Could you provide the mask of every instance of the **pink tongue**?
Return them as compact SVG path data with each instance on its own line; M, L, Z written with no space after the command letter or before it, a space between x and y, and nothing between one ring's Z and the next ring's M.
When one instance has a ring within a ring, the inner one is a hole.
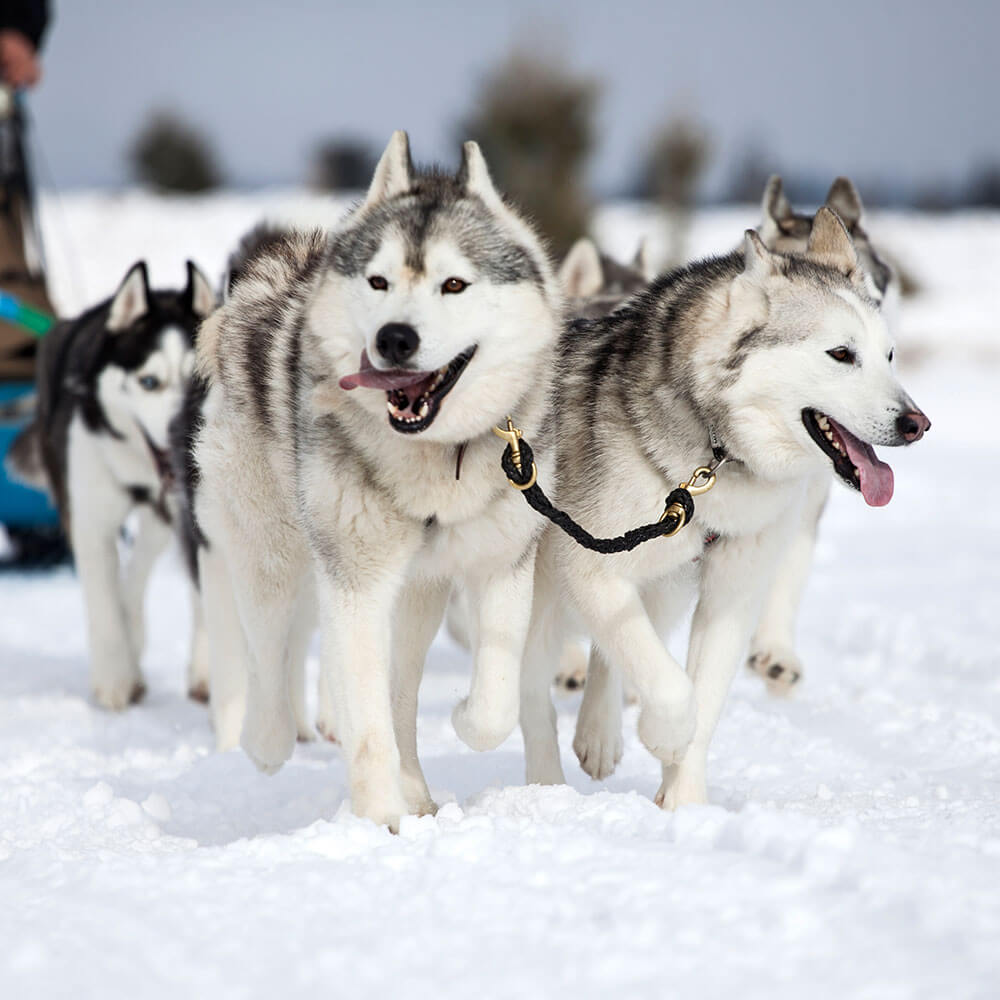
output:
M894 494L894 478L892 470L889 465L879 459L870 445L861 441L840 425L828 417L854 465L859 471L861 491L866 503L871 506L878 507L888 504Z
M405 388L428 379L435 373L406 370L380 370L373 367L365 349L361 356L361 371L345 376L339 380L340 388L347 390L352 390L358 387L374 388L388 391Z

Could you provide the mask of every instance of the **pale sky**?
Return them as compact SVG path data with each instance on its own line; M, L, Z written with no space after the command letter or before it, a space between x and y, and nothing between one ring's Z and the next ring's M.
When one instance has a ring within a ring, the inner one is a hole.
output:
M946 4L900 0L843 0L823 4L800 0L676 3L659 0L438 2L295 0L265 3L247 0L54 0L57 15L44 53L46 78L31 98L41 151L59 188L123 183L127 178L123 150L152 107L175 108L212 135L228 178L243 184L303 182L309 154L318 140L336 133L362 137L380 150L394 127L407 128L418 160L457 161L456 123L470 108L476 82L519 39L543 36L571 67L604 82L599 110L600 142L591 165L592 182L599 191L621 190L635 178L652 126L680 108L702 118L715 139L709 189L718 186L750 143L783 170L828 179L839 173L911 187L962 180L975 164L1000 161L997 103L1000 96L1000 1L952 0Z

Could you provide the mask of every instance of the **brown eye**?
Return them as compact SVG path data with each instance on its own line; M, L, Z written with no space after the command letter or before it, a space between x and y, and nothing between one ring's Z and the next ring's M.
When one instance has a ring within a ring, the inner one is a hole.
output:
M837 348L827 351L828 355L837 361L842 363L853 364L856 359L855 353L845 346L842 346Z
M382 275L373 275L368 278L368 283L373 290L384 291L388 289L388 282Z
M456 277L451 277L442 284L441 290L443 294L457 294L462 292L468 287L468 283L461 279Z

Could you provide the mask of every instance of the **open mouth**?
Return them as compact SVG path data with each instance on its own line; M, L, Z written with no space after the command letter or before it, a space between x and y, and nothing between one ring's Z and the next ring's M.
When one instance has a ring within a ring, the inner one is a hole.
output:
M150 452L157 472L163 486L170 487L174 482L173 469L168 452L160 448L155 444L146 430L140 424L139 428Z
M403 433L416 433L427 429L437 416L443 399L451 391L475 353L476 344L458 355L442 368L427 372L402 369L386 370L375 369L371 364L366 351L362 353L360 372L340 379L340 387L348 390L360 387L383 389L386 393L389 422L393 429Z
M862 493L865 500L870 506L885 506L893 496L894 480L892 469L884 462L879 459L871 445L862 441L831 418L813 409L802 409L802 421L810 435L820 448L831 460L835 471L848 485Z

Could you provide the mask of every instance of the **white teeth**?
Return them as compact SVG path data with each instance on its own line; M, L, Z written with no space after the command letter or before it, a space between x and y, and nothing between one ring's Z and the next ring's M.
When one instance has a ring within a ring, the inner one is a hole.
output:
M429 404L425 399L421 404L417 412L419 418L425 418L429 410Z
M817 418L817 423L822 430L826 431L829 429L829 423L827 418L823 415L819 415Z
M830 441L834 441L834 437L832 431L826 430L824 433L826 438Z
M860 480L860 473L858 468L857 467L853 467L853 473L856 479Z

